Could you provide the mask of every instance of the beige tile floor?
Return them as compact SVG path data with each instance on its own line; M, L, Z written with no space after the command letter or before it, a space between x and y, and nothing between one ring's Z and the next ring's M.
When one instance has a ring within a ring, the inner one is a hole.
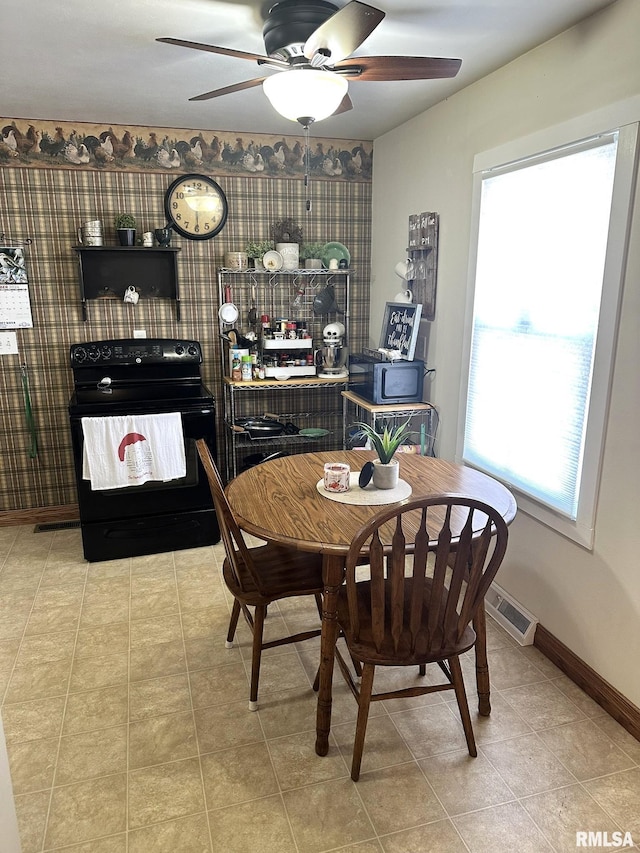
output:
M35 533L32 527L0 528L0 698L24 853L57 850L73 853L312 853L335 850L352 853L476 853L576 851L576 831L629 832L640 843L640 745L534 648L521 648L493 622L489 627L493 714L486 720L473 715L479 755L469 759L457 713L446 693L376 704L372 710L360 782L353 784L348 775L357 706L337 675L331 743L327 758L314 754L315 700L310 685L317 663L318 641L272 650L264 656L258 714L248 712L248 632L243 627L240 644L230 651L223 647L230 605L220 577L221 547L94 564L83 562L78 529ZM314 604L292 599L270 614L267 631L276 633L314 618ZM474 710L472 657L463 661ZM395 682L397 672L386 672L378 681Z

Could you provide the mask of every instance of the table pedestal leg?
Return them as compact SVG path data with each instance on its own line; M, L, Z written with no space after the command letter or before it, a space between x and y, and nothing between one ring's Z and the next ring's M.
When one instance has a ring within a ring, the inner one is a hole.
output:
M484 605L481 605L473 619L473 626L477 637L475 646L476 676L478 699L478 711L481 716L489 716L491 711L490 698L490 683L487 653L486 634L486 617Z
M342 581L344 561L342 557L325 557L325 564L323 568L324 579L322 629L321 638L321 652L317 710L316 753L320 756L327 755L331 718L332 694L332 682L335 654L335 647L338 633L337 612L337 601L338 591Z

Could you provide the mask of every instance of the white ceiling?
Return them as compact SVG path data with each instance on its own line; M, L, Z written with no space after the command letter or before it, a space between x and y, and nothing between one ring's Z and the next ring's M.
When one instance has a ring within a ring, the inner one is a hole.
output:
M265 53L258 10L261 0L111 0L102 4L89 0L3 0L1 65L0 114L5 117L155 127L167 127L274 134L297 133L300 128L275 113L259 87L203 102L189 102L188 97L263 75L254 62L157 43L155 38L168 36L261 54ZM323 121L312 130L315 136L368 140L375 138L592 14L613 0L368 0L369 4L386 11L386 17L355 55L414 55L462 58L462 69L453 80L395 82L350 82L353 111Z

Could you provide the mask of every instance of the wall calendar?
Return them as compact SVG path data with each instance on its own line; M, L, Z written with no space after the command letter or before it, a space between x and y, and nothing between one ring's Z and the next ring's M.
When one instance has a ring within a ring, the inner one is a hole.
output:
M23 247L0 247L0 329L33 328L33 323L28 286L28 282Z

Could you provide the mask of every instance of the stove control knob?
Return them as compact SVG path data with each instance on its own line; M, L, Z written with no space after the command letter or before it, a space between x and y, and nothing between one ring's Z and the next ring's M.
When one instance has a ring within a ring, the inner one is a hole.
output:
M83 347L79 347L74 350L73 357L74 361L81 363L87 360L87 350Z
M89 358L93 361L97 361L100 357L100 353L98 348L94 346L89 348L88 353Z
M192 345L188 347L188 354L193 357L196 356L198 352L196 347Z
M183 355L185 351L183 346L182 345L178 345L175 347L175 351L177 355L181 356Z
M106 360L110 358L112 354L112 349L108 346L106 345L101 347L100 352L101 357Z

